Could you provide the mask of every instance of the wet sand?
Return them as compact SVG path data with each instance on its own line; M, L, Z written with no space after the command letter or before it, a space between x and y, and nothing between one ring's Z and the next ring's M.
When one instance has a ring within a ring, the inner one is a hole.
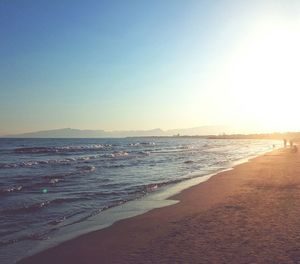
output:
M93 232L72 240L23 260L21 264L36 263L65 263L80 264L107 263L300 263L300 153L292 153L287 149L277 150L254 159L249 162L236 166L233 170L220 173L207 181L184 191L172 198L180 200L180 203L151 211L142 215L120 221L105 229Z

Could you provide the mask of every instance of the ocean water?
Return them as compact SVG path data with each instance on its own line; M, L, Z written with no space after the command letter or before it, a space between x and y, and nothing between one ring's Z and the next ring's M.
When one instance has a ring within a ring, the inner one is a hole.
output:
M92 218L105 212L109 214L109 209L137 199L195 177L200 177L232 167L235 162L264 153L279 145L278 141L262 140L214 140L191 138L142 138L110 139L6 139L2 138L0 142L0 263L11 263L25 256L28 250L43 241L51 241L57 232L63 233L68 227L82 223L87 223Z

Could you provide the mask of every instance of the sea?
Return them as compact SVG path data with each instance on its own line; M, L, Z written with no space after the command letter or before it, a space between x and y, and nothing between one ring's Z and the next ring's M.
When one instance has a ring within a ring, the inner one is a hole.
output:
M176 185L177 192L189 186L200 182L217 172L229 169L241 162L280 147L281 142L269 140L234 140L173 137L169 138L133 138L111 139L14 139L4 138L0 139L0 263L14 263L22 258L71 238L87 232L108 226L117 220L139 214L156 207L172 204L168 199Z

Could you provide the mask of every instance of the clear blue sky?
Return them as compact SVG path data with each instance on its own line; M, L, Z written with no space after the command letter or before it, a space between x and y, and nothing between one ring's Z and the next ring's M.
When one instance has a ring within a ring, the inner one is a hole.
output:
M230 58L241 58L241 50L245 49L248 36L252 36L260 26L281 21L279 27L286 24L286 18L299 16L299 6L296 1L246 1L154 0L150 1L136 0L104 1L88 0L84 1L68 0L0 0L0 134L24 132L28 131L68 127L87 129L123 130L132 129L148 129L158 127L165 129L222 124L234 124L242 119L237 114L238 105L234 105L234 91L231 80L225 84L221 81L227 76L226 70L237 62ZM248 115L249 123L254 116ZM292 25L298 25L294 20ZM235 75L230 71L229 76Z

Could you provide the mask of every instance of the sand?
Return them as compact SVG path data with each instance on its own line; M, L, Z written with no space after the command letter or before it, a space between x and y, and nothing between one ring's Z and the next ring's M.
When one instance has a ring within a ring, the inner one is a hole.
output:
M291 153L288 149L277 150L254 159L249 162L236 166L233 170L221 173L198 185L188 189L172 198L180 200L177 204L159 209L155 209L145 214L117 222L108 228L87 234L35 255L20 262L24 264L33 263L73 263L210 263L300 263L300 153Z

